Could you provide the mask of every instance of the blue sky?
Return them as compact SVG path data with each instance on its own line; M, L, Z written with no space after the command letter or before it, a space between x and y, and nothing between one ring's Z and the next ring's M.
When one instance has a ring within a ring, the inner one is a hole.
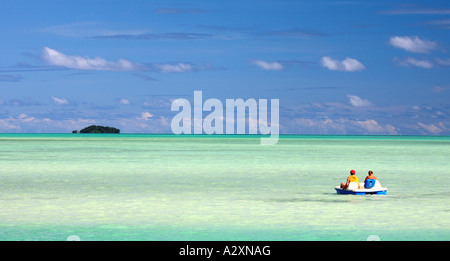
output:
M446 1L144 1L40 1L2 0L0 4L0 56L0 132L68 132L94 124L115 126L125 133L171 133L170 123L175 113L170 110L171 102L179 97L193 100L193 90L202 90L203 98L232 99L280 99L280 133L317 134L450 135L450 3Z

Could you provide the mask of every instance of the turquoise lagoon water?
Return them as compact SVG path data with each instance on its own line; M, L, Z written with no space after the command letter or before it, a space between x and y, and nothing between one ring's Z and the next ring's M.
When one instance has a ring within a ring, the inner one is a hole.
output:
M0 240L41 240L60 241L74 235L81 240L296 240L318 241L339 240L366 240L375 234L380 240L450 240L450 191L448 182L450 174L450 137L417 136L281 136L277 146L261 146L259 136L238 135L208 136L140 135L126 134L112 135L54 134L0 134ZM369 169L374 171L382 185L389 188L386 196L376 195L361 196L336 194L334 187L345 181L350 169L355 169L360 179L364 179Z

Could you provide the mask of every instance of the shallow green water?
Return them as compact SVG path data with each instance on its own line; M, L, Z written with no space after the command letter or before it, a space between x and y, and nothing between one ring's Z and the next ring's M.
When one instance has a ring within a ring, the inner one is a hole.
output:
M189 136L124 134L116 135L44 134L0 134L0 240L65 240L71 235L76 235L82 240L364 240L375 234L382 240L450 240L450 190L446 182L450 173L450 137L406 136L282 136L276 146L260 146L259 136ZM355 169L362 180L370 168L388 190L387 196L336 195L334 187L345 181L350 169Z

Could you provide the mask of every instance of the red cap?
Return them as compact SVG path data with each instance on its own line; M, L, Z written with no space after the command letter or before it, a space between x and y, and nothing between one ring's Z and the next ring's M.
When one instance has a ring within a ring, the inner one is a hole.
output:
M355 174L357 172L355 170L351 170L350 172L351 174Z

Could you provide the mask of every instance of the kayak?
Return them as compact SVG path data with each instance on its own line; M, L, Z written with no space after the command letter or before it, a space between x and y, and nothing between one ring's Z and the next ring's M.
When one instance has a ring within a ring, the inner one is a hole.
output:
M380 181L376 180L372 180L368 179L365 183L359 183L359 189L358 187L358 183L356 182L351 182L348 187L349 188L343 189L339 187L341 186L336 186L335 189L337 193L338 194L342 194L363 195L371 194L382 195L386 195L387 193L387 188L385 187L381 187Z

